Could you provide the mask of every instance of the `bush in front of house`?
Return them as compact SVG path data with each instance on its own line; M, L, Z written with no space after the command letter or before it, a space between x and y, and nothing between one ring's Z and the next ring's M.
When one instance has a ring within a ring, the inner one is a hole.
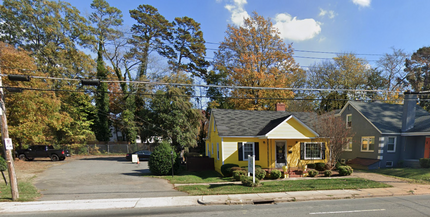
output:
M339 167L343 166L340 162L336 162L335 167L337 171L339 168Z
M260 167L261 168L256 167L255 170L255 177L260 180L264 178L265 178L266 174L266 171L264 170Z
M230 170L233 175L233 172L239 170L247 172L248 171L244 168L240 167L231 167Z
M231 170L232 167L239 167L239 165L235 164L225 164L221 166L221 173L222 173L224 177L230 177L234 174L233 173Z
M307 164L307 168L310 169L315 169L316 168L316 164L314 163L309 163L311 164Z
M282 175L281 171L277 170L272 170L270 173L270 177L273 179L277 179L281 177Z
M330 170L325 170L324 172L324 176L327 177L331 177L332 175L332 171Z
M253 183L253 178L251 176L247 177L249 176L243 176L241 180L243 185L245 186L252 187L257 187L259 183L259 179L255 179L255 183Z
M315 169L319 171L324 171L326 166L326 164L324 163L316 163L315 165Z
M319 173L319 171L315 170L310 170L309 169L308 174L310 177L314 177L318 175Z
M339 166L338 172L339 170L339 174L340 176L344 176L351 175L353 173L353 169L349 166L341 166L340 168Z
M150 158L148 164L150 170L152 174L157 175L167 175L172 173L172 169L174 169L174 170L178 169L180 165L176 165L178 164L178 160L176 160L174 167L172 168L172 157L171 153L173 150L173 159L177 159L177 155L176 153L168 142L161 142L155 149L150 156Z
M237 170L233 172L233 178L237 181L241 181L241 178L244 176L246 176L246 171L242 170Z
M422 168L430 168L430 158L426 159L427 158L421 158L419 159L419 163L421 167Z

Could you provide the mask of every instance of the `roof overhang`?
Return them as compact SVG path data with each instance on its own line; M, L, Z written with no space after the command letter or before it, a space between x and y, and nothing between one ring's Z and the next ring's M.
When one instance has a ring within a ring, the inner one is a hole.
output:
M296 120L298 122L304 127L312 133L317 137L319 137L319 134L312 129L308 126L305 124L300 120L293 115L291 115L289 116L279 124L267 133L265 134L267 135L263 135L267 138L269 138L268 135L280 126L289 120L292 119ZM302 137L305 138L311 138L309 137ZM313 136L312 138L314 138Z

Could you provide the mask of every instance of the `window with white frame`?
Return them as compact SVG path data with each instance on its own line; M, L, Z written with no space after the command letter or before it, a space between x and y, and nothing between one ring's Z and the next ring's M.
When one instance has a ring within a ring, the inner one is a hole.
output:
M387 152L395 152L396 150L396 137L388 137L387 142Z
M386 167L393 167L393 161L386 161Z
M352 114L347 114L346 117L346 128L351 128L352 124Z
M252 142L248 142L243 144L243 159L244 161L248 160L248 155L254 155L253 149L254 143Z
M374 149L375 139L372 135L372 137L368 136L369 137L362 137L361 142L361 151L364 152L374 152Z
M306 142L308 143L304 143L304 159L322 159L322 144L324 143L318 142Z
M219 143L217 143L217 159L218 161L220 157L219 154Z
M348 137L347 139L346 137L346 143L343 148L343 151L352 151L352 137Z

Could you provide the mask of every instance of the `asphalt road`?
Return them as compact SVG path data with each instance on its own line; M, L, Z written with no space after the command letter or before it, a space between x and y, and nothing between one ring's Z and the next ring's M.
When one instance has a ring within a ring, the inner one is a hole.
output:
M164 197L169 196L185 196L188 194L174 190L172 185L165 180L161 179L146 177L141 176L144 173L149 173L147 161L143 161L138 164L133 164L129 161L125 161L125 157L90 157L86 158L72 160L68 163L50 168L36 178L35 185L43 195L39 200L63 200L86 199L101 199L124 198Z
M263 205L242 205L206 206L170 207L135 209L110 209L100 210L59 212L27 213L8 215L5 216L16 216L49 217L60 216L69 217L84 216L88 217L95 216L105 217L124 216L149 216L182 217L221 216L236 217L241 216L252 217L271 216L275 217L280 216L284 217L301 216L325 217L332 216L371 217L394 216L394 217L401 216L413 217L430 216L430 195L422 195L418 196L390 197L357 199L293 202Z

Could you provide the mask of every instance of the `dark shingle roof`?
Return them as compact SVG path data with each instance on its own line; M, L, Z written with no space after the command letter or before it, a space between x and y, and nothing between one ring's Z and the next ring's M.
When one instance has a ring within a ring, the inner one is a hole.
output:
M297 118L309 127L313 126L312 125L312 121L315 119L316 113L301 112L288 112L266 111L256 111L240 110L218 109L213 109L212 112L218 132L219 136L258 136L267 134L271 130L275 127L279 125L283 121L292 115Z
M401 133L402 121L403 105L397 104L391 104L376 102L352 102L348 102L359 111L383 133ZM416 108L416 115L414 128L406 132L430 132L430 114L421 107L417 105Z

